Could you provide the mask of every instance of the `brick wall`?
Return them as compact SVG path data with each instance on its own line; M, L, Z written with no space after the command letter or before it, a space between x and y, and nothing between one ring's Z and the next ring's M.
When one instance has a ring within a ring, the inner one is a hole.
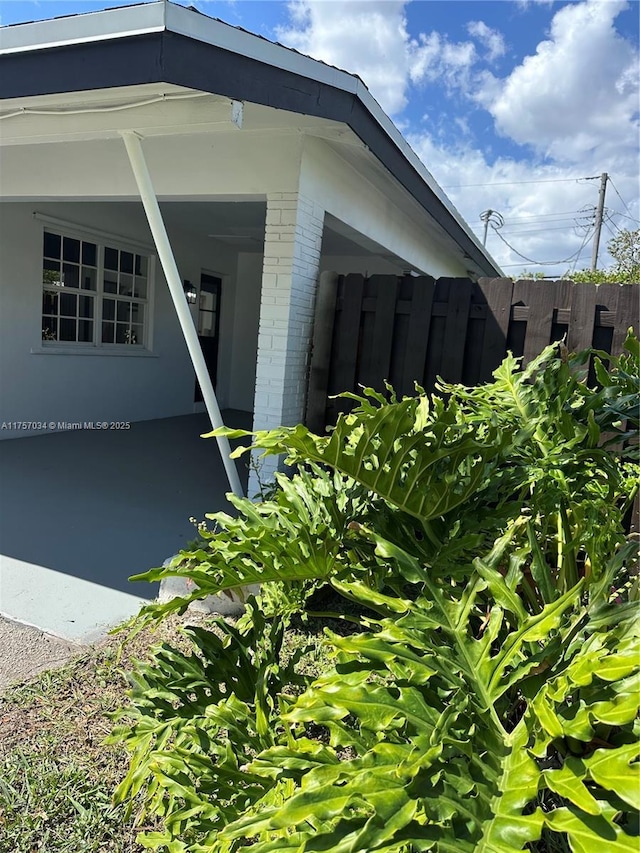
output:
M324 217L324 210L311 200L297 193L274 193L267 196L267 205L254 407L254 429L266 429L301 422L304 417L311 336L313 328L315 293L319 267ZM277 460L271 457L262 462L261 477L266 480L277 467ZM248 486L250 495L257 491L258 482L253 472Z

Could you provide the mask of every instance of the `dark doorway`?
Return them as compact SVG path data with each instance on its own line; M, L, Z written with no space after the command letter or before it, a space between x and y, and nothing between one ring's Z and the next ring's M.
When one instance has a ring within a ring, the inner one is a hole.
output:
M198 305L197 330L200 344L212 383L215 390L217 380L218 345L219 337L220 309L222 279L206 273L201 273L200 290ZM196 379L194 402L203 402L203 396L199 384Z

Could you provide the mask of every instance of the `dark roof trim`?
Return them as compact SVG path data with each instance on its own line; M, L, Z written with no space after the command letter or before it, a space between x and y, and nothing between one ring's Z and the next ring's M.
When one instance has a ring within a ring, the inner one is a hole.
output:
M0 56L0 98L14 98L154 83L169 83L280 109L341 122L349 126L378 159L487 276L501 275L500 271L491 261L421 175L357 94L329 84L174 32L164 30L131 36L77 43L56 47L6 53Z

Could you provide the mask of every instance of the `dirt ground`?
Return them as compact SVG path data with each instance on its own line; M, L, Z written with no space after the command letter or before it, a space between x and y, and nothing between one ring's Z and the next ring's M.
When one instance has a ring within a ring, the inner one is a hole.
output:
M82 651L83 647L45 633L35 628L0 617L0 694L4 693L11 684L23 682L32 678L45 669L54 668L63 664L71 657Z

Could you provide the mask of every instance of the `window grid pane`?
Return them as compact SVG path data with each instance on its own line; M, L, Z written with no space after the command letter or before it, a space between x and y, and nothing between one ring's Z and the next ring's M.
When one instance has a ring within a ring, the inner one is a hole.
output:
M102 327L102 343L109 344L114 343L115 329L115 323L109 322L103 322Z
M62 239L60 235L45 232L44 237L43 256L46 258L50 258L59 260L61 256L61 251Z
M90 344L113 344L142 346L144 342L145 307L148 290L148 257L104 245L101 264L98 243L45 231L43 246L43 283L42 340ZM112 298L102 297L102 327L96 341L95 296L113 294Z
M44 290L43 295L42 334L42 341L85 342L93 343L93 322L95 302L93 296L86 296L71 292Z
M103 299L103 328L102 343L111 343L142 346L144 342L144 304L137 301L118 298L117 300L111 299Z

